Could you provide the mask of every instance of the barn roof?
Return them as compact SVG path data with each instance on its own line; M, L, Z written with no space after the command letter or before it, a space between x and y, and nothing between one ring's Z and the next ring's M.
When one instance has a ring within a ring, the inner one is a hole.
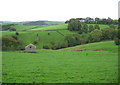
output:
M30 46L32 46L36 48L36 46L32 44L30 44L25 47L26 48Z

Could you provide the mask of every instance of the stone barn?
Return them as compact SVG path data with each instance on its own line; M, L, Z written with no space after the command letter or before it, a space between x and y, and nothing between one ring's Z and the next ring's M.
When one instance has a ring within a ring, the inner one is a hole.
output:
M25 49L26 52L36 52L36 46L32 44L30 44L26 46Z

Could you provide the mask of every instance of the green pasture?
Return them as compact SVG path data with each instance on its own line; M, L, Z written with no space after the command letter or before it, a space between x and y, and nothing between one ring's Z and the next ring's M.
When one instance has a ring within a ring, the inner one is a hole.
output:
M37 34L38 36L38 43L36 44L37 48L37 53L24 53L21 51L3 51L2 54L2 77L3 83L117 83L118 81L118 46L114 45L114 41L107 41L92 43L81 45L76 46L74 47L70 47L58 50L48 50L40 49L44 46L42 45L50 44L51 42L55 42L55 46L57 42L58 43L64 42L64 38L65 38L63 35L79 33L75 31L63 30L58 30L61 34L62 32L63 36L56 31L45 31L48 30L63 29L67 29L67 24L63 24L61 25L45 26L33 29L30 28L32 27L26 28L16 28L19 29L29 29L29 31L17 31L19 32L18 39L24 43L26 45L33 43L37 38ZM2 36L11 35L16 35L16 32L12 31L2 31ZM100 25L101 29L106 28L106 26Z
M38 41L37 42L39 43L35 44L37 47L37 49L40 49L44 47L42 46L48 44L51 45L51 42L54 42L56 46L58 42L64 42L64 36L61 35L55 31L45 31L31 32L33 31L29 32L20 33L20 35L18 35L18 39L25 43L27 45L31 43L34 44L34 42L37 38L37 33L38 35Z
M50 30L63 29L67 29L68 24L61 24L59 25L54 25L42 27L39 28L39 27L35 29L31 29L31 31L36 30Z
M25 25L20 24L16 25L10 27L17 29L15 30L19 31L31 29L35 27L36 27L38 26L34 26L26 25Z
M42 50L38 50L37 53L22 53L18 51L14 52L10 51L6 52L2 52L2 77L3 83L117 83L118 81L118 53L113 53L97 51L62 51Z
M72 34L78 34L78 31L71 31L67 30L67 28L68 24L61 24L59 25L55 25L47 26L49 25L44 26L46 25L41 26L41 25L35 27L35 28L34 27L33 25L32 27L34 28L34 29L33 29L29 28L32 26L30 26L27 27L27 25L14 25L17 26L16 29L23 30L27 29L26 30L28 31L17 31L19 32L18 39L22 41L25 45L27 45L31 43L34 44L35 39L36 41L37 35L38 33L38 43L36 45L38 50L39 49L43 48L43 46L47 44L50 45L51 45L51 42L54 42L57 47L58 43L61 43L65 41L65 39L64 41L65 37L63 35ZM11 35L15 35L16 32L14 31L2 31L2 36ZM109 26L107 25L99 25L101 29L106 28ZM87 33L83 33L82 35L87 35L90 33L85 34ZM53 31L56 30L58 31ZM90 25L89 23L88 25ZM94 25L93 23L92 25ZM64 34L62 35L60 34ZM62 29L64 30L61 30ZM61 33L58 33L59 32Z
M103 51L116 52L117 54L118 50L118 46L116 45L115 45L114 41L104 41L100 42L92 43L82 45L74 46L75 47L70 47L62 49L59 50L72 50L76 49L84 51Z

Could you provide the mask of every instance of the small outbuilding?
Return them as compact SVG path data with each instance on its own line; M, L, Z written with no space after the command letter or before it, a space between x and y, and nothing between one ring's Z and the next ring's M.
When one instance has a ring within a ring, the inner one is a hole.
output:
M26 46L25 49L26 52L36 52L36 46L32 44L30 44Z

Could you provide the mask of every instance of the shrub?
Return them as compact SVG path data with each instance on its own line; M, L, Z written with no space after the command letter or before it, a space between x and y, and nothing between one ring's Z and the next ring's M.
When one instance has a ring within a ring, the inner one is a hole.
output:
M4 24L6 25L2 25L2 29L3 31L8 30L10 30L12 27L13 26L17 24Z
M61 46L61 44L62 43L58 42L56 48L56 50L59 49L63 48Z
M38 38L38 34L37 32L37 36Z
M100 30L100 28L98 24L95 24L94 28Z
M80 38L79 34L69 34L65 36L65 40L67 41L69 47L74 46L80 44Z
M116 35L116 33L115 29L111 28L107 28L102 30L103 40L113 40Z
M16 29L14 28L10 28L10 31L16 31Z
M50 35L50 33L47 34Z
M35 41L32 43L36 44L39 42Z
M72 19L71 19L68 25L68 29L72 31L73 30L78 30L78 22L76 20Z
M17 36L10 36L12 37L16 40L18 40Z
M114 41L116 45L120 45L120 39L116 38L115 37Z
M93 25L89 25L89 32L95 31L94 30L94 29Z
M65 48L68 47L68 43L67 42L63 42L61 45L61 48Z
M56 49L59 49L68 47L68 43L66 42L58 42L57 47L56 45Z
M24 44L20 41L18 39L14 39L17 37L13 36L4 36L6 37L2 37L2 49L5 50L16 50L23 49L24 48Z
M82 30L77 33L82 34Z
M17 33L16 31L16 35L19 35L18 31Z
M113 24L110 24L109 27L115 29L117 27Z
M74 36L72 35L67 35L66 34L65 39L68 43L69 48L70 46L74 46L75 45L75 41L76 41Z
M117 36L120 40L120 29L118 29L117 32Z
M83 32L87 33L88 31L88 26L85 22L83 25L83 29L82 27Z
M56 44L52 41L51 44L53 46Z
M90 33L88 37L90 43L91 42L96 42L101 41L102 37L102 31L101 31L97 29L96 29Z
M87 41L83 38L80 39L80 44L85 44L86 42Z
M83 36L80 38L80 44L84 44L88 43L88 36L81 35Z
M47 44L43 46L43 49L50 49L50 48L49 44Z
M80 43L80 35L78 34L73 34L73 36L74 36L76 41L76 45L79 45Z

